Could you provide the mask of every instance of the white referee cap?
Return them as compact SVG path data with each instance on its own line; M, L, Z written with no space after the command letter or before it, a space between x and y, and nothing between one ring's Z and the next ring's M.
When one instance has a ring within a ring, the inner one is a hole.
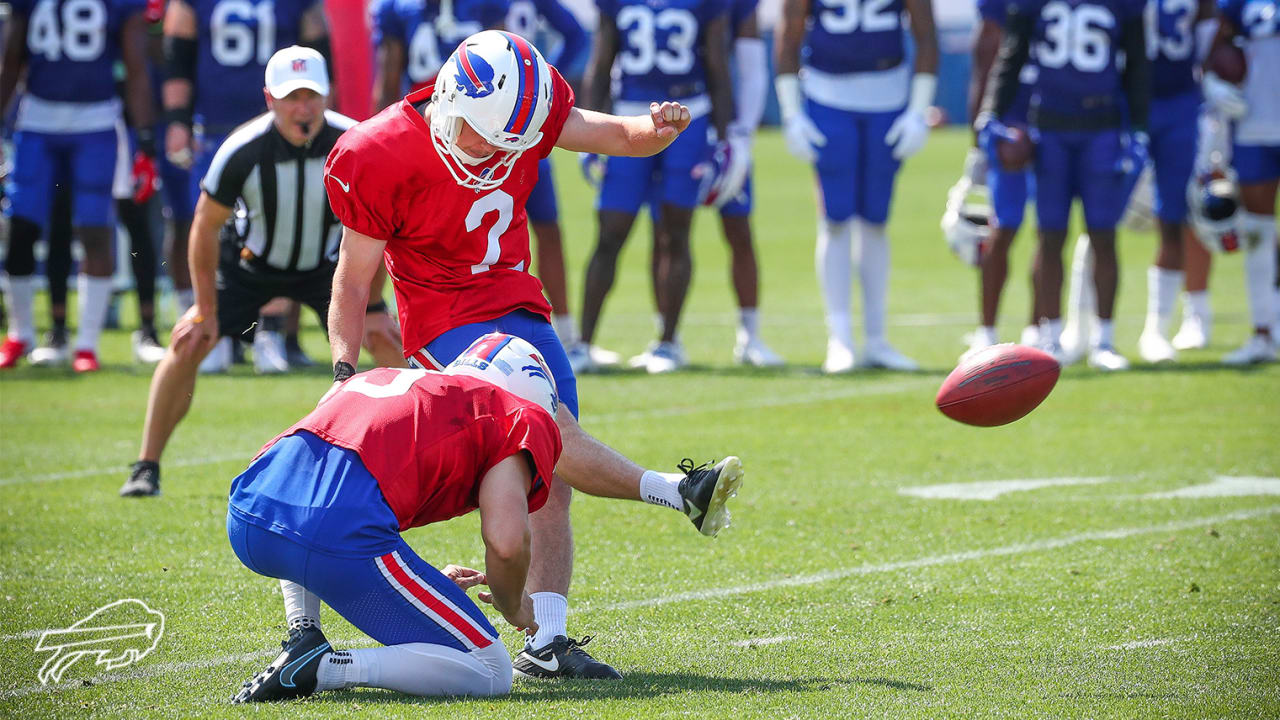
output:
M282 99L295 90L302 88L310 89L323 96L328 96L330 87L324 57L316 50L295 45L281 49L272 56L266 66L265 83L272 96L277 99Z

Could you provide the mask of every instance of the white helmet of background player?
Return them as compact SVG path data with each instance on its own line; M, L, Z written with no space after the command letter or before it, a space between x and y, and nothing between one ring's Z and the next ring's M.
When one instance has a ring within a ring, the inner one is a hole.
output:
M1234 171L1227 166L1206 173L1195 175L1188 186L1189 219L1198 239L1205 247L1214 252L1233 252L1239 249L1239 234L1237 224L1239 213L1239 188Z
M950 249L959 258L971 266L978 266L981 261L982 247L989 235L993 212L986 186L972 183L967 177L963 177L949 190L946 208L941 221L941 228Z
M538 50L526 40L511 33L488 29L464 40L448 59L438 74L434 93L431 126L433 145L455 179L461 185L479 190L496 188L506 179L519 156L542 140L542 126L549 114L552 100L552 82L550 68ZM456 143L464 121L487 142L499 148L498 158L474 158L461 151Z
M558 406L558 396L554 377L541 355L531 344L517 337L501 333L490 333L479 338L465 351L444 369L444 373L454 375L465 375L482 379L524 399L539 405L554 417Z

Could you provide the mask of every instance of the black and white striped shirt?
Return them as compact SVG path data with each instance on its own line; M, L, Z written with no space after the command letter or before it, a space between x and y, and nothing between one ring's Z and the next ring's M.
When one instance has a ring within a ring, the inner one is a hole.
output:
M285 140L273 123L274 115L270 111L238 127L217 150L200 185L216 202L232 208L241 199L247 216L246 225L237 217L237 234L245 247L270 268L282 271L307 272L336 259L341 228L329 205L323 182L324 164L338 137L357 121L332 111L324 113L325 126L307 146L297 147Z

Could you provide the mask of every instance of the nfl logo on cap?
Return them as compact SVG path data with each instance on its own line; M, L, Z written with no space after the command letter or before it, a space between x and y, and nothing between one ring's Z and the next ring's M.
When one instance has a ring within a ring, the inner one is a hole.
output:
M314 49L297 46L291 46L279 50L268 61L265 73L265 85L272 96L279 101L298 89L308 89L326 97L329 93L330 89L324 58Z

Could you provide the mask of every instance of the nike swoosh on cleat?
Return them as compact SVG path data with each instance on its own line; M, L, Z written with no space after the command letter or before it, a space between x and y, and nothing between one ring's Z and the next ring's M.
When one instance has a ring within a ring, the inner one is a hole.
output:
M282 669L281 674L281 685L285 687L295 688L294 678L299 670L310 660L318 654L331 650L330 644L326 642L308 652L301 657L291 662Z
M538 659L530 653L525 653L525 657L534 664L550 672L558 672L560 665L557 657L553 655L551 658L550 662Z
M704 511L703 509L699 508L687 499L685 499L686 513L691 520L696 521L703 515Z

